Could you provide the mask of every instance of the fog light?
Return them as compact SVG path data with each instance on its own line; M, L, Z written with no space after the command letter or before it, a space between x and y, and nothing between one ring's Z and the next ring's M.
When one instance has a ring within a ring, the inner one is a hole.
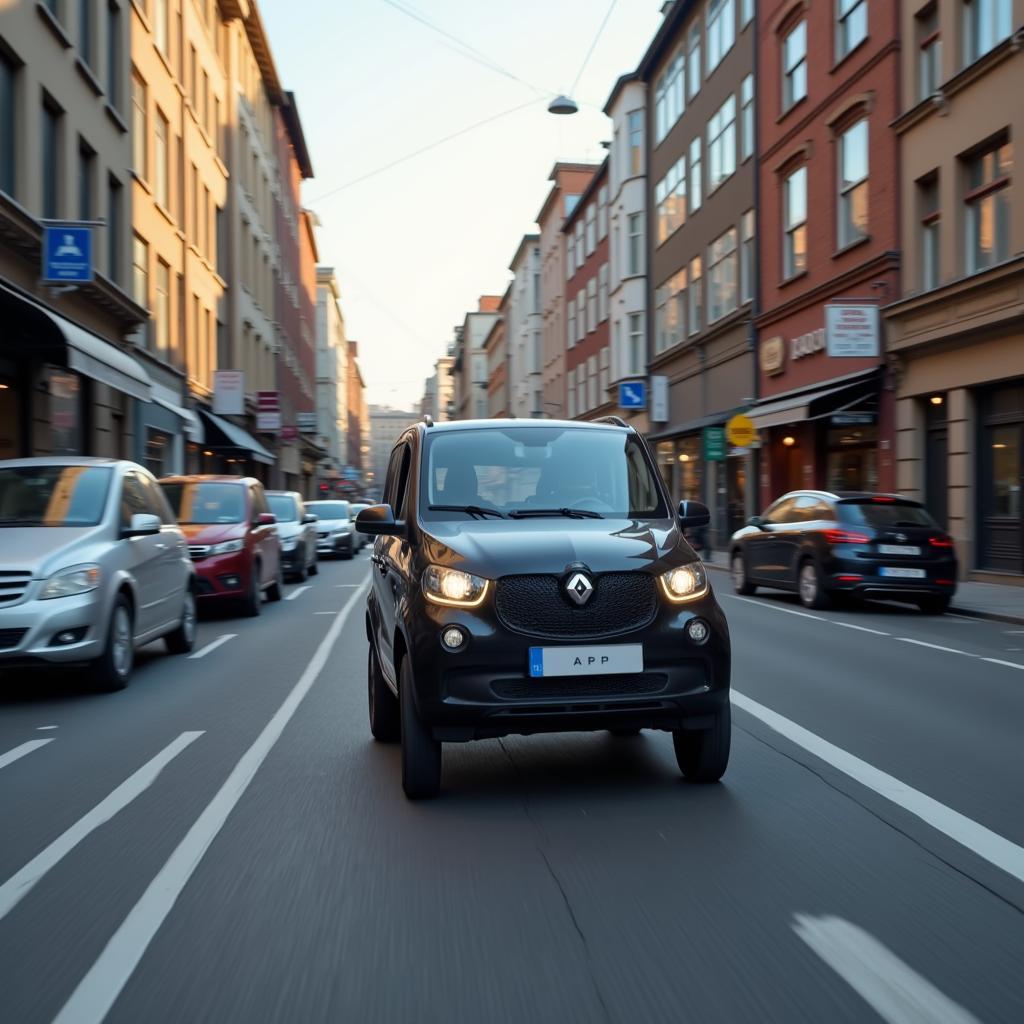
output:
M700 645L706 643L710 636L710 627L704 620L697 618L692 620L687 624L686 631L688 636L691 641Z
M60 631L51 639L51 646L65 646L80 642L84 637L88 627L80 627L73 629Z
M456 650L462 647L465 642L465 635L461 629L457 627L449 627L443 631L441 639L444 646L450 650Z
M230 589L237 589L240 585L240 577L233 575L227 575L219 577L224 586Z

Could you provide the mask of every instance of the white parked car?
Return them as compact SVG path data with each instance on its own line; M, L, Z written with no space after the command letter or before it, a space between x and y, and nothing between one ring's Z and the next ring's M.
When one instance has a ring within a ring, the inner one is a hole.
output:
M307 511L317 516L317 550L320 555L335 556L351 559L356 549L355 542L354 520L352 516L350 503L342 500L319 500L305 503Z

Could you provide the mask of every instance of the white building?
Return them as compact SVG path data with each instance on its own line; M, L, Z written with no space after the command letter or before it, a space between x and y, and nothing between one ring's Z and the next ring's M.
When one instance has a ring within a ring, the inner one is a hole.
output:
M369 451L366 462L368 486L372 494L382 493L391 452L400 434L408 427L419 419L416 413L382 406L370 405L368 409L369 415Z
M317 267L317 300L316 323L317 357L317 427L322 446L328 453L328 465L323 469L340 471L347 461L348 387L349 354L343 315L339 304L340 294L334 270L330 267Z
M488 417L488 363L484 345L492 326L500 316L498 310L501 300L500 296L487 295L480 298L477 310L466 314L462 329L462 358L461 362L462 388L457 397L459 405L457 419L480 419Z
M537 233L524 236L509 267L514 276L508 302L506 337L508 359L509 415L513 417L539 416L543 412L542 343L543 321L541 299L541 266L540 237Z

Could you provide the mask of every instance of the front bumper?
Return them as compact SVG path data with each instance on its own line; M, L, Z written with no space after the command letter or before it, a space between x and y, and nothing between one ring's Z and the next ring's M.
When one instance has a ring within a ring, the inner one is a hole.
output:
M242 551L223 555L210 556L194 562L197 578L197 594L200 600L205 602L220 599L236 599L249 593L252 565L247 551Z
M317 542L317 552L323 554L351 554L353 551L353 534L343 534L338 536L318 537Z
M303 568L305 564L305 547L301 544L290 550L281 550L281 560L282 570L287 573L297 572Z
M101 656L106 642L107 625L104 600L98 590L89 593L43 601L30 599L11 607L0 609L0 666L5 669L19 665L46 664L72 664L90 661ZM55 635L72 630L80 634L80 639L68 644L54 643ZM33 589L42 585L35 581Z

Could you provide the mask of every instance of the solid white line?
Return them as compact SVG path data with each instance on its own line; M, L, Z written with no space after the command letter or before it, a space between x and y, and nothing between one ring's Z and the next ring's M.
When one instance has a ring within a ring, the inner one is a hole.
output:
M978 618L955 613L947 611L944 616L946 618L950 618L974 624L980 624L983 620Z
M838 974L889 1024L979 1024L977 1018L945 995L930 982L912 969L872 935L850 922L835 916L814 917L806 914L795 914L794 931L816 954Z
M1024 665L994 658L985 657L981 660L995 664L1024 671Z
M902 808L961 845L1020 881L1024 883L1024 849L985 827L860 759L743 694L733 690L731 696L733 704L758 718L772 729L848 776Z
M339 589L350 589L348 588L356 589L361 587L365 584L339 584L334 586Z
M43 726L37 727L37 731L44 731L55 730L59 727L55 725L47 725Z
M1024 635L1024 630L1007 630L1004 632L1008 635Z
M224 634L198 651L191 654L188 657L193 660L202 658L232 639L236 638L237 634Z
M932 643L904 637L894 637L895 640L948 653L953 653L969 657L978 657L976 655L956 649L950 648Z
M35 740L29 741L0 755L0 770L37 749L44 746L49 743L53 742L53 738Z
M307 585L305 586L299 586L286 596L286 600L290 601L294 600L304 592L312 588Z
M139 769L9 879L0 886L0 919L6 916L46 873L90 834L123 809L150 786L168 763L203 733L198 730L183 733L157 755Z
M833 624L842 627L877 635L889 637L891 634L887 632L850 623L832 620L828 620Z
M732 594L723 595L734 600L755 605L762 608L766 608L792 615L819 621L830 622L825 617L778 606L779 605L769 604L749 598L747 598Z
M338 614L337 610L332 610L330 611L316 611L312 614L319 616L335 615Z
M355 592L336 618L294 687L249 749L245 752L223 784L114 934L54 1020L54 1024L100 1024L114 1003L208 849L328 661L332 650L362 594L360 590Z

